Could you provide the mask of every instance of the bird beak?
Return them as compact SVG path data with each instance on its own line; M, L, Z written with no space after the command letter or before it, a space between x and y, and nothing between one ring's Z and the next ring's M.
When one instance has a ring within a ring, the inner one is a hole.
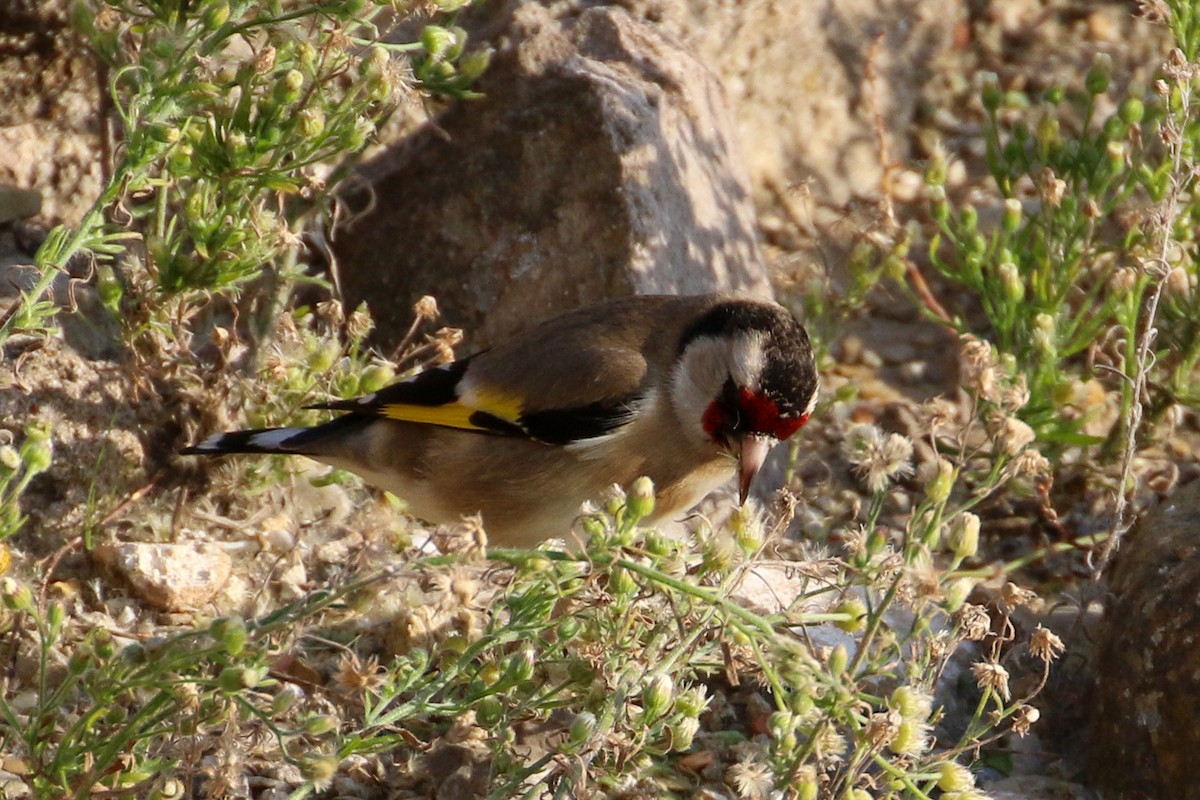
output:
M739 464L738 478L739 482L739 504L744 504L748 496L753 479L761 469L768 453L777 442L776 438L760 434L751 434L742 437L736 441L735 449Z

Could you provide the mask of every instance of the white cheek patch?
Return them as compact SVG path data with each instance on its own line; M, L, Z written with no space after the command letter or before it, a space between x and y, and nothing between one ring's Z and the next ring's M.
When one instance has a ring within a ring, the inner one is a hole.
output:
M765 365L765 342L767 333L759 331L736 335L729 341L728 360L728 372L738 386L753 390L759 389Z
M672 380L672 395L682 419L700 429L700 420L711 402L717 395L728 376L729 342L711 337L699 337L687 346L675 368Z

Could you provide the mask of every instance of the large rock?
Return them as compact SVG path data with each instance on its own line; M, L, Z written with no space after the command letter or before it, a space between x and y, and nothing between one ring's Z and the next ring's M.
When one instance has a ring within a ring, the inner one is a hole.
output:
M802 182L816 205L840 206L857 198L874 202L882 195L885 164L880 159L878 120L893 164L902 163L909 157L910 128L939 58L952 51L956 32L967 20L968 4L953 0L792 0L783 3L776 0L642 0L644 5L661 6L664 24L717 73L725 86L744 148L748 173L755 197L764 206L776 203L775 193Z
M1111 596L1099 650L1096 686L1089 729L1091 772L1095 786L1110 798L1200 798L1200 724L1200 560L1200 484L1199 480L1178 491L1169 501L1145 517L1121 546L1111 582Z
M536 3L518 6L495 39L500 48L480 85L484 100L461 103L365 169L373 194L371 210L337 233L334 240L344 291L352 304L365 299L377 314L378 332L384 344L401 338L411 321L405 311L423 294L435 294L449 322L466 327L475 347L484 346L558 310L620 294L695 293L731 287L764 294L770 291L755 236L754 217L733 131L717 80L704 65L650 26L617 9L595 8L561 21Z

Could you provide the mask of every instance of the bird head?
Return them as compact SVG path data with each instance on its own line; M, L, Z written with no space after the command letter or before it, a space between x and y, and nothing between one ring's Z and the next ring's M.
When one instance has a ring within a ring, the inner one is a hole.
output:
M740 501L744 503L753 480L772 446L791 437L806 423L816 403L819 380L811 345L805 330L789 312L776 304L742 299L723 301L706 311L682 334L671 384L676 409L693 436L737 459Z

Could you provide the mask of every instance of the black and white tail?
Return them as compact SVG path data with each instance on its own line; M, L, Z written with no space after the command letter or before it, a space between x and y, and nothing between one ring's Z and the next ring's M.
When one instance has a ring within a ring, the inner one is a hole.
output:
M270 428L262 429L237 431L218 434L212 436L195 445L182 449L180 454L189 455L215 455L241 453L260 453L305 454L312 451L305 447L310 437L303 436L312 429L306 428Z

